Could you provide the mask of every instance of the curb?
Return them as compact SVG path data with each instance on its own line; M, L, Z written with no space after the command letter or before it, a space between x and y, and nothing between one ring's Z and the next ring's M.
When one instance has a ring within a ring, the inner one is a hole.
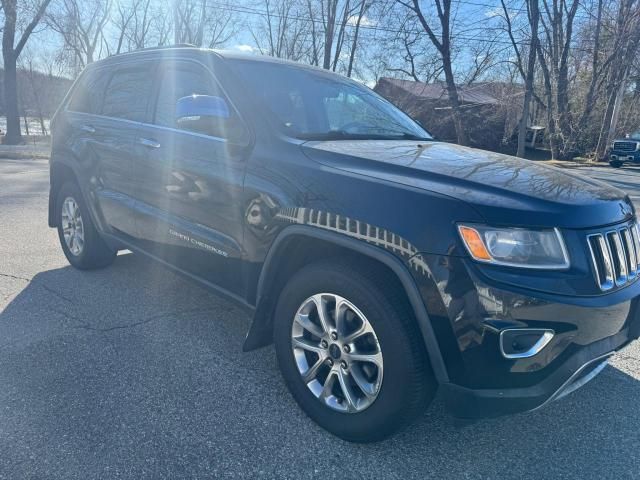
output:
M40 153L30 152L32 153L24 152L6 152L0 151L0 159L21 160L48 160L51 156L47 153Z

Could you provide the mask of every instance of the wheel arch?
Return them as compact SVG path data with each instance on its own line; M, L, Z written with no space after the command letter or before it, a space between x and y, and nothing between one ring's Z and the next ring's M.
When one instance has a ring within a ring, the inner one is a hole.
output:
M327 231L304 225L293 225L284 229L274 241L267 255L259 277L256 294L256 307L255 314L243 346L244 351L254 350L272 343L273 329L273 311L278 298L279 286L278 277L283 270L278 266L286 252L289 253L292 243L303 241L321 242L329 248L334 248L367 258L387 268L394 274L403 290L417 321L434 374L439 383L445 383L449 381L444 361L427 311L416 284L406 266L399 258L381 248L336 232Z
M56 215L55 213L56 201L58 193L63 184L68 181L73 181L79 184L77 174L71 166L65 162L60 160L55 160L52 158L50 165L50 186L48 210L48 223L49 227L57 227Z

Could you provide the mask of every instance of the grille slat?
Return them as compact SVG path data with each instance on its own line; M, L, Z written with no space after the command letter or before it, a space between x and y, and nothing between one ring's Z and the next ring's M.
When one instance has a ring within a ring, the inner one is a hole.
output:
M628 278L627 273L627 266L626 255L618 232L616 231L606 233L607 238L613 261L615 281L616 285L621 285L627 282Z
M638 278L640 274L640 233L638 226L634 225L606 232L589 235L587 239L591 254L597 282L602 291L610 290L615 286L620 286Z
M637 224L635 224L630 228L631 232L636 254L636 260L637 264L636 266L636 270L640 269L640 231Z
M629 279L634 279L637 274L637 255L631 234L628 228L624 228L620 230L622 242L626 253L627 268L628 270L628 275Z

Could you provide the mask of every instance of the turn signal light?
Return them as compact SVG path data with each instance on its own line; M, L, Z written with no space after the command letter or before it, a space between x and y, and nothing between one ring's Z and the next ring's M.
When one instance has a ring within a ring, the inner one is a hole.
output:
M465 226L459 226L459 230L462 237L472 256L477 260L490 260L492 259L483 242L478 231L473 228Z

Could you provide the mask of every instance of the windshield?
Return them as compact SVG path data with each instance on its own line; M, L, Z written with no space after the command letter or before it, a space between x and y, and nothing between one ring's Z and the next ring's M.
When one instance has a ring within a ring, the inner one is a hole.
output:
M356 139L403 139L426 140L431 139L430 135L413 120L390 103L365 86L336 75L310 69L267 62L231 59L230 63L249 88L265 104L286 134L297 138L311 140Z

